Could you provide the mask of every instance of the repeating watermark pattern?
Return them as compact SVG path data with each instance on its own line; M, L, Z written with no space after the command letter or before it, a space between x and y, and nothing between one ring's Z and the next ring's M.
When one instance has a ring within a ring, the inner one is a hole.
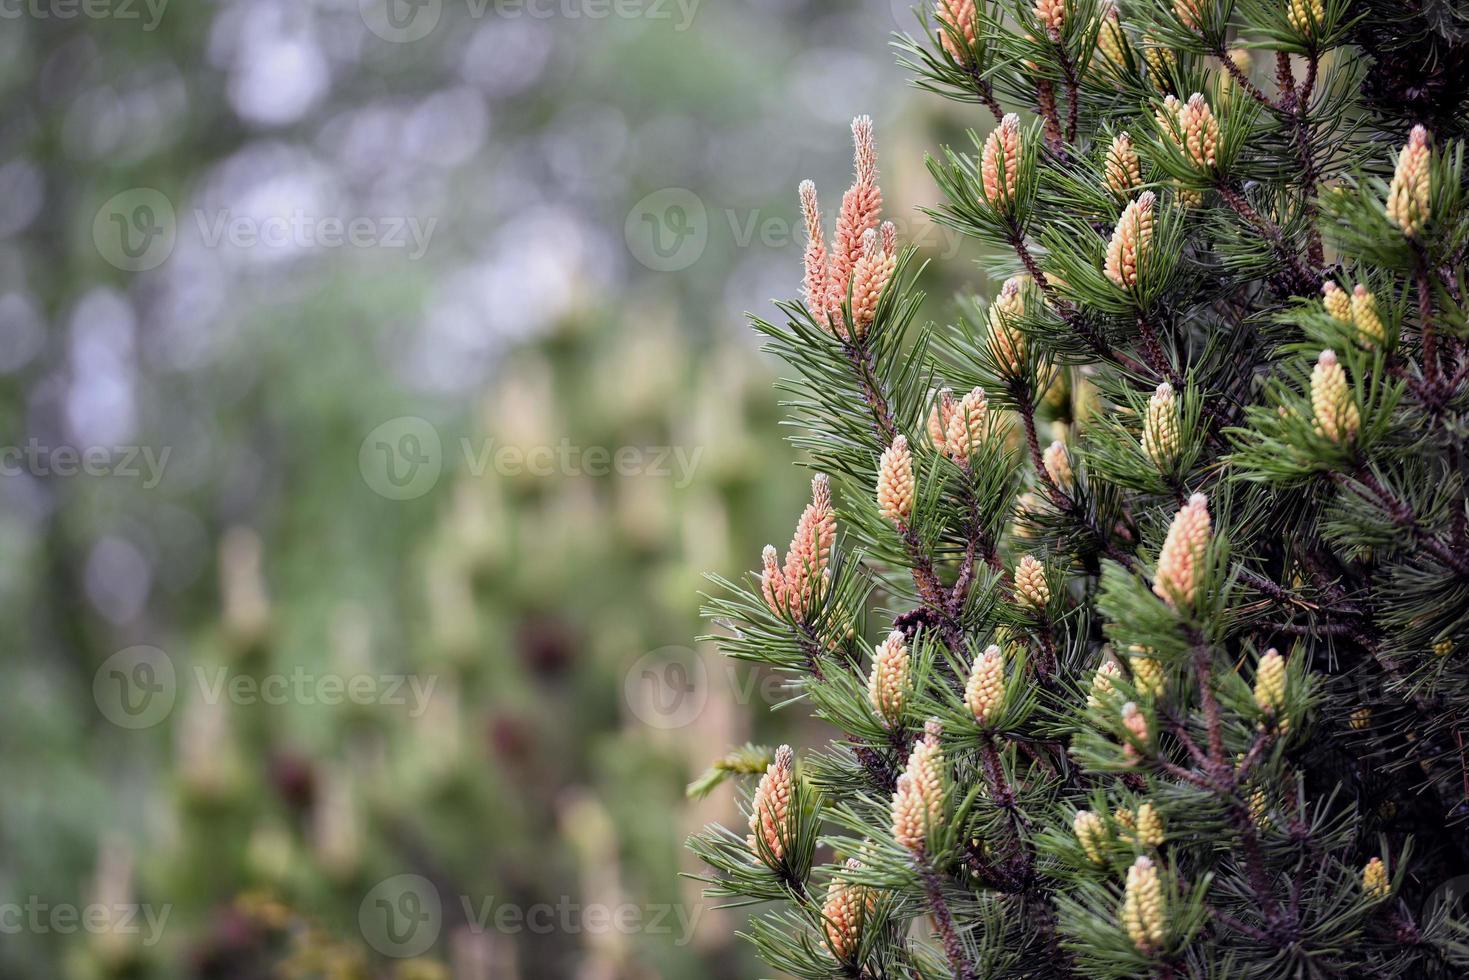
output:
M667 646L641 655L624 674L624 698L632 714L649 727L665 730L683 728L697 720L709 702L715 677L722 677L721 702L748 706L754 703L775 705L789 698L792 692L786 679L777 673L762 671L748 665L742 667L727 657L718 657L712 667L698 651L684 646Z
M687 269L701 258L709 242L710 224L708 212L702 200L690 190L675 187L662 189L649 194L636 203L627 216L624 229L625 240L632 255L647 268L661 272L673 272Z
M472 934L601 935L609 934L669 936L676 947L691 943L703 910L703 905L654 904L582 902L565 895L552 902L525 904L501 901L496 896L457 895L458 914ZM435 884L418 874L399 874L376 884L363 898L358 911L359 927L366 942L378 953L391 958L408 958L422 955L436 944L444 928L445 902Z
M191 212L198 243L208 249L296 251L338 249L401 251L409 261L419 261L427 253L440 219L410 215L350 216L312 213L298 208L287 213L261 216L236 213L229 209L196 209ZM157 268L170 258L176 247L180 230L178 213L166 195L153 188L134 188L113 196L100 207L93 224L93 239L100 255L112 265L126 272L142 272Z
M705 447L627 445L616 447L579 445L566 436L557 442L525 446L500 443L492 437L477 441L463 436L457 446L463 471L477 478L491 472L508 478L605 477L671 479L676 489L685 489L694 481ZM446 465L443 444L435 427L423 418L408 416L388 420L374 428L359 446L359 469L364 482L374 492L390 500L401 501L419 498L434 489Z
M426 420L416 417L398 417L387 421L374 428L363 441L359 450L359 470L368 487L377 494L390 500L401 501L415 499L429 492L438 482L443 466L443 450L437 429Z
M82 19L140 23L143 31L151 33L157 29L171 0L0 0L0 20L18 20L22 19L67 21Z
M198 696L211 706L224 702L241 706L377 706L407 709L408 716L417 719L428 709L438 682L438 675L405 673L313 673L298 665L290 671L259 674L236 673L226 667L195 665L187 676ZM111 656L98 668L93 681L93 698L103 716L119 727L135 730L153 727L168 718L181 693L178 672L169 654L154 646L133 646Z
M81 905L66 903L49 903L32 894L23 902L0 902L0 935L17 935L23 933L69 935L80 933L136 937L142 946L151 947L159 943L172 910L172 904L157 905L128 903L93 903Z
M94 477L111 477L140 480L144 489L154 489L161 483L172 447L128 446L95 446L81 447L69 445L50 446L33 437L22 445L0 447L0 476L11 477L24 475L67 478L79 475Z
M1469 875L1461 875L1450 879L1434 890L1424 902L1420 917L1420 922L1428 922L1441 913L1462 917L1469 911Z
M171 712L177 696L176 673L172 661L164 651L153 646L139 645L121 650L105 660L94 675L93 686L94 700L104 717L118 727L135 730L149 728L163 721Z
M447 0L463 5L463 13L472 20L497 19L577 20L598 21L611 19L667 22L677 34L688 31L703 0ZM439 26L446 8L446 0L359 0L359 8L363 21L371 32L385 41L396 43L414 43L427 37Z
M663 188L644 197L629 211L623 232L630 252L639 263L656 272L674 272L689 268L702 258L715 235L720 236L739 251L757 247L769 250L799 249L805 246L805 224L782 214L772 214L761 208L722 208L711 212L703 200L687 188ZM895 221L899 241L916 247L945 261L959 256L965 240L960 233L932 221L899 219Z

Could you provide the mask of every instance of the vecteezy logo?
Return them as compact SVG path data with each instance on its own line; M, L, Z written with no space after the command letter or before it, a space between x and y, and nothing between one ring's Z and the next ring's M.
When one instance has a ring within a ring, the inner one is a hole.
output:
M625 239L634 257L650 270L666 272L687 269L701 257L708 243L709 222L706 208L698 196L683 188L666 188L645 196L630 211L625 224Z
M653 728L672 729L686 726L696 719L707 703L709 692L708 675L704 662L695 651L685 647L669 646L645 654L636 661L625 676L624 695L632 714Z
M119 727L137 730L151 727L162 721L172 709L177 693L176 676L172 661L164 651L150 646L134 646L115 653L101 665L94 676L93 687L94 700L104 717Z
M425 419L414 417L399 417L383 423L370 432L359 449L359 469L368 487L381 496L393 500L411 500L426 494L436 485L442 470L442 446L436 429Z
M411 43L427 37L437 26L441 18L443 6L442 0L359 0L359 11L366 26L376 35L386 41L397 43Z
M380 882L365 895L359 908L359 926L366 943L379 953L392 958L408 958L420 956L435 944L442 929L442 906L439 893L431 881L421 875L401 874Z
M168 259L175 247L177 232L176 216L172 203L159 191L149 188L135 188L116 195L103 204L94 219L93 238L100 255L113 266L128 272L142 272L156 268Z

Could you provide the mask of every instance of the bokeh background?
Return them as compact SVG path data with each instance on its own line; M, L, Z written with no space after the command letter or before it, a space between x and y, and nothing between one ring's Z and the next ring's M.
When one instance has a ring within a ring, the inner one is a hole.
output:
M707 821L738 821L734 786L688 801L683 788L719 754L746 741L814 736L774 682L697 642L702 575L755 569L762 544L786 542L807 482L780 436L775 374L743 317L797 293L801 244L794 185L811 176L833 209L850 176L849 118L862 111L876 118L889 212L949 278L926 272L937 317L954 289L983 282L960 248L915 210L935 197L922 158L970 124L910 89L888 42L917 21L901 0L0 0L0 658L0 976L22 978L498 978L748 977L759 969L735 935L745 916L701 900L683 838Z

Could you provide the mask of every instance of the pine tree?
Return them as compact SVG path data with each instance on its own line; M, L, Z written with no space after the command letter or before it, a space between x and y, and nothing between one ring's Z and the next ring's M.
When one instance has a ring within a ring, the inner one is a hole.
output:
M768 964L797 977L1449 977L1469 967L1469 929L1444 897L1468 870L1469 508L1463 463L1469 376L1464 271L1469 235L1463 166L1464 87L1435 60L1459 47L1453 18L1352 0L940 1L897 46L920 87L992 115L994 128L928 165L946 200L931 218L987 247L991 301L963 300L955 323L920 324L919 265L883 220L872 122L854 122L855 174L827 243L814 186L799 189L808 230L802 299L753 324L797 374L784 384L797 448L820 476L789 553L743 583L719 579L707 605L726 653L785 671L793 698L838 731L829 745L744 751L742 771L756 774L749 837L715 827L693 839L714 896L760 904L749 935Z

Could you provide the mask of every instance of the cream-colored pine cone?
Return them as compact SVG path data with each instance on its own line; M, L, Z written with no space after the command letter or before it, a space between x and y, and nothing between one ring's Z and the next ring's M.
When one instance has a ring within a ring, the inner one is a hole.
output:
M1104 58L1118 68L1126 68L1126 57L1124 51L1125 36L1120 21L1118 9L1114 0L1104 0L1100 5L1102 22L1098 32L1096 44L1098 50Z
M968 678L965 690L965 703L981 725L987 725L997 717L1004 708L1005 685L1003 656L999 646L991 644L975 662Z
M1187 102L1176 108L1176 127L1163 127L1164 135L1173 139L1195 165L1204 170L1212 169L1217 161L1217 151L1220 135L1218 121L1201 93L1193 93Z
M900 724L906 705L910 684L911 658L902 632L894 630L881 644L876 646L868 685L869 700L876 713L890 726Z
M762 553L762 565L761 582L762 594L771 610L778 615L783 615L787 609L787 591L782 570L778 562L778 554L774 546L766 545Z
M1322 283L1323 305L1326 313L1338 321L1349 324L1353 322L1350 296L1338 286L1336 282L1328 280Z
M988 416L988 407L984 390L976 386L960 400L949 420L946 441L946 446L950 456L958 463L965 464L979 445L986 431Z
M1124 726L1138 744L1146 748L1150 738L1147 720L1136 704L1132 702L1128 702L1122 706L1120 713ZM1124 745L1124 756L1130 762L1135 762L1139 757L1138 747L1127 741Z
M1095 672L1088 697L1088 707L1092 709L1100 708L1114 697L1116 693L1114 681L1120 678L1122 673L1120 666L1115 660L1109 658L1103 662Z
M1258 660L1253 695L1256 706L1263 712L1274 715L1281 712L1285 700L1287 677L1286 666L1283 658L1276 649L1271 648Z
M789 745L781 745L776 752L774 760L762 775L753 798L749 824L751 832L748 843L753 853L763 860L768 859L778 865L786 856L786 845L791 839L791 808L795 793L794 756Z
M827 948L839 962L853 962L861 945L864 923L876 901L869 887L838 877L833 877L828 887L822 913ZM855 859L849 859L846 863L847 870L858 870L862 865Z
M1122 288L1132 288L1138 284L1140 265L1145 262L1153 231L1155 198L1154 191L1145 191L1135 200L1128 203L1116 226L1108 247L1105 263L1105 273L1114 284Z
M946 51L959 62L966 62L971 57L970 50L976 37L976 6L974 0L937 0L936 15L940 25L941 41ZM957 32L963 39L963 45L958 44L950 31Z
M1173 10L1178 18L1186 27L1197 28L1201 22L1203 5L1207 0L1173 0Z
M1020 604L1036 611L1043 611L1050 602L1051 592L1047 582L1043 565L1031 555L1025 555L1019 560L1014 577L1016 598Z
M1312 38L1316 29L1324 20L1325 14L1321 0L1290 0L1287 10L1287 19L1292 28L1305 38Z
M1048 446L1043 455L1043 464L1049 477L1054 485L1063 489L1068 489L1072 486L1074 475L1069 456L1064 443L1060 440L1055 440Z
M834 240L829 259L828 290L827 304L833 324L841 323L841 311L853 279L853 272L863 253L867 231L878 228L883 197L877 179L875 137L872 119L865 115L854 118L852 125L854 152L854 182L844 195L838 214Z
M1108 188L1120 198L1127 198L1133 189L1139 186L1142 182L1140 163L1129 134L1125 131L1117 134L1110 143L1105 160L1105 178Z
M927 431L935 451L943 455L948 455L947 431L958 406L949 389L944 389L939 392L938 397L930 412L927 424Z
M1161 696L1165 686L1165 677L1162 665L1148 648L1134 644L1128 648L1128 661L1133 675L1134 685L1138 692L1153 697Z
M1361 707L1350 713L1349 722L1351 728L1358 731L1365 730L1371 725L1372 717L1372 710L1368 707Z
M1373 900L1380 900L1386 898L1390 893L1391 887L1385 866L1380 858L1374 856L1365 866L1362 873L1362 887L1365 894Z
M1018 373L1022 370L1027 354L1026 337L1015 325L1014 321L1019 319L1025 312L1024 280L1019 276L1008 278L1003 284L999 294L989 307L988 316L988 339L992 355L998 363L1012 373Z
M835 536L835 513L831 501L829 481L824 474L817 474L812 481L812 501L799 518L786 558L783 576L787 602L792 615L798 619L819 600Z
M1017 191L1020 167L1021 134L1018 114L1011 113L1004 116L998 126L990 132L983 147L981 161L981 188L984 198L995 208L1005 210L1013 200Z
M1161 950L1166 942L1163 893L1157 870L1152 860L1146 856L1139 856L1127 872L1122 913L1122 922L1126 933L1137 949L1144 954L1152 954Z
M828 280L829 268L829 258L824 240L816 188L812 180L803 180L799 187L799 196L807 238L803 259L804 265L803 289L808 309L821 325L830 328L830 318L827 310L830 285Z
M1269 803L1267 795L1263 789L1256 789L1251 793L1248 803L1249 814L1252 821L1256 826L1262 829L1270 829L1271 821L1269 817Z
M906 437L900 434L896 436L891 446L883 452L879 463L876 496L879 509L882 516L900 526L905 524L911 515L914 495L914 478L912 458Z
M1233 75L1224 68L1218 73L1219 85L1219 102L1221 111L1227 110L1231 103L1238 85ZM1239 71L1244 77L1248 78L1252 69L1252 59L1249 51L1242 48L1232 48L1226 54L1229 60Z
M913 747L903 774L899 777L892 804L893 834L898 843L912 852L919 853L925 849L931 831L941 826L944 821L943 801L945 760L940 745L937 724L931 721L926 727L925 734Z
M1089 810L1081 810L1074 816L1072 828L1077 840L1087 858L1094 864L1101 865L1106 864L1106 850L1108 842L1108 835L1104 821L1099 815Z
M1171 467L1179 452L1179 421L1176 395L1172 385L1165 381L1159 384L1149 400L1143 427L1142 446L1144 453L1160 470L1165 471Z
M879 302L896 269L897 257L895 253L884 249L881 243L885 236L875 229L868 229L864 234L863 252L852 271L852 289L851 310L854 332L859 339L864 336L875 319Z
M1164 826L1161 816L1152 803L1148 802L1139 806L1136 816L1136 840L1145 846L1157 848L1161 846L1165 840Z
M1144 56L1155 85L1160 85L1169 78L1173 69L1177 66L1177 54L1163 43L1153 39L1148 39L1144 51Z
M1065 22L1067 11L1067 0L1035 0L1033 11L1037 21L1053 39L1058 39Z
M1422 226L1430 217L1431 199L1431 172L1427 130L1419 124L1413 128L1408 142L1398 156L1386 203L1386 215L1409 238L1415 237Z
M1375 296L1360 283L1354 287L1350 302L1351 318L1362 340L1369 346L1386 342L1386 330L1378 312Z
M1340 364L1334 351L1327 349L1320 354L1312 373L1310 390L1315 430L1334 442L1343 443L1351 441L1360 429L1360 414L1351 391L1344 368Z
M1196 493L1190 497L1186 505L1177 512L1160 551L1153 589L1154 593L1174 608L1191 605L1196 597L1198 581L1202 574L1202 565L1211 535L1211 522L1206 496Z

